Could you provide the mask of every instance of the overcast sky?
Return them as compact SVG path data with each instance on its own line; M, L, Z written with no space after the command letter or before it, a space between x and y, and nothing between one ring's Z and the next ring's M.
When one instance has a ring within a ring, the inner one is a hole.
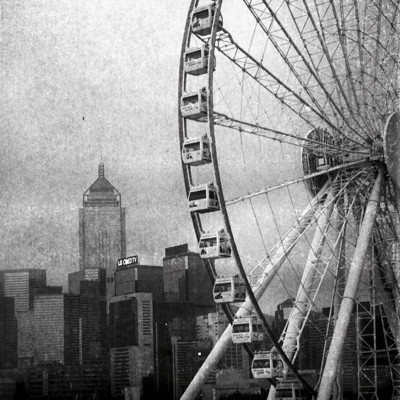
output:
M0 213L2 228L0 232L0 261L2 268L47 268L49 284L66 285L68 273L78 270L78 210L82 205L82 195L96 179L101 156L105 166L105 176L122 195L122 205L127 209L127 255L137 254L141 264L161 265L165 247L188 243L191 250L196 250L194 233L186 201L179 153L177 113L178 70L182 37L189 4L188 0L117 0L66 0L62 1L16 0L1 0L1 70ZM242 153L233 154L231 150L221 154L220 164L227 189L231 189L231 195L247 193L301 174L298 155L276 143L261 143L258 139L250 138L244 144L238 133L219 137L220 147L224 149L242 148ZM232 223L245 264L254 264L263 256L266 244L269 248L277 241L278 235L269 232L273 222L264 204L259 210L262 228L266 235L264 242L256 235L259 229L249 204L242 203L231 210ZM280 213L291 222L294 218L282 207ZM301 212L302 204L297 202L290 205ZM286 206L281 197L277 196L277 203ZM243 29L242 33L251 36L251 31Z
M82 195L97 177L97 169L102 154L106 178L121 192L123 205L127 210L127 236L128 254L138 254L141 262L161 265L165 247L188 242L194 244L193 230L186 205L180 162L177 126L177 83L180 49L188 4L187 0L140 1L72 1L6 0L1 2L1 93L0 192L2 229L0 235L2 268L41 267L48 269L49 282L53 284L65 283L67 274L78 269L78 211L82 203Z

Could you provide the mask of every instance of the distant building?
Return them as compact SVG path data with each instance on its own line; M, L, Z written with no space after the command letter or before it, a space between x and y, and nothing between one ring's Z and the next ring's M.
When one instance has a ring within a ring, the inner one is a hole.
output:
M106 270L107 286L107 299L109 302L114 294L114 275L117 265L117 260L126 256L126 249L125 208L121 207L121 195L108 181L104 175L104 164L100 162L99 169L99 174L98 178L83 195L83 207L79 211L79 264L80 270L95 268L103 268Z
M15 312L17 313L27 311L33 308L33 299L35 294L54 293L62 293L62 287L46 286L46 269L16 269L14 270L8 270L0 271L0 292L6 297L11 297L15 299Z
M69 274L68 278L69 284L69 293L79 295L79 364L108 364L108 337L107 322L106 299L106 271L102 268L91 268Z
M74 364L78 364L79 360L79 296L70 294L48 294L35 296L34 300L33 321L34 346L32 355L35 359L35 363L58 363L67 365ZM30 343L28 337L26 344Z
M109 320L111 351L111 394L114 399L123 398L123 393L126 387L131 392L138 392L143 393L147 386L147 390L155 390L154 377L154 346L153 323L152 293L133 293L114 297L111 301L109 313ZM152 385L147 384L152 380Z
M172 342L173 364L173 381L174 385L173 396L174 400L178 400L182 395L191 381L194 377L225 330L229 323L227 316L221 311L206 314L193 319L182 317L174 319L171 329L172 333L171 344ZM210 374L202 390L202 398L212 398L212 389L216 389L220 394L224 391L234 391L240 388L250 391L250 382L255 380L250 379L250 362L249 357L242 345L231 343L216 367ZM224 383L222 388L218 383L219 376L223 376ZM258 389L258 382L255 382Z
M115 296L119 296L127 294L138 293L152 293L153 297L153 302L159 303L163 303L163 267L159 266L141 265L137 265L121 266L116 268L115 277Z
M213 287L205 266L204 262L197 253L188 250L188 244L165 248L165 256L163 259L164 281L164 298L166 303L175 302L179 302L192 303L198 307L205 306L205 307L214 306L213 293Z
M0 349L4 348L4 360L3 364L5 368L20 366L20 367L32 365L35 361L34 356L33 312L35 296L42 294L62 294L62 287L46 285L46 269L13 269L9 270L0 271L0 307L6 320L0 319L0 327L4 323L2 334L0 331Z
M15 313L15 298L0 296L0 369L16 368L18 364L18 322Z

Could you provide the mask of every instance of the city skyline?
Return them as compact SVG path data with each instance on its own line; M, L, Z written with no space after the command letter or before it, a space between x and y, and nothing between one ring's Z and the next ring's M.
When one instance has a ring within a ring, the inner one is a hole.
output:
M22 263L35 268L47 268L49 283L66 285L67 273L78 271L78 209L82 207L82 195L96 177L98 164L102 160L106 167L106 176L123 195L123 205L127 210L127 254L138 254L140 263L161 265L165 246L189 242L194 245L194 235L186 205L180 166L177 121L176 93L180 48L187 9L186 1L168 1L156 6L145 2L119 2L116 8L112 2L104 2L99 10L93 1L80 5L72 3L44 5L38 2L1 2L1 36L4 47L1 63L2 110L0 119L4 138L0 147L2 177L1 216L3 227L0 237L2 268L19 268ZM161 43L164 51L155 53L153 43ZM173 21L169 26L161 23L166 15Z
M1 124L5 138L0 148L2 176L1 211L3 229L0 233L0 263L6 268L16 268L23 262L37 268L47 268L49 283L66 285L66 274L78 271L78 228L76 217L82 204L82 195L96 177L99 161L104 162L107 177L123 196L122 205L127 211L126 219L127 255L137 254L142 264L160 265L165 247L188 243L191 250L196 251L196 240L189 213L182 174L178 137L177 98L178 76L182 37L189 4L183 0L176 2L170 0L156 5L141 1L133 3L121 1L116 8L111 2L104 2L99 9L93 0L82 4L48 4L43 10L40 2L2 2L2 36L5 50L1 63L3 73L0 78L3 90ZM263 153L262 160L250 162L254 174L245 172L250 170L235 153L241 146L241 137L220 135L224 176L224 190L234 197L254 188L267 187L287 177L298 175L299 157L277 143L246 140L246 154ZM238 236L250 237L249 219L254 219L246 208L240 217L235 216ZM260 242L255 253L253 247L246 248L243 257L252 266L259 261L263 249ZM276 237L272 237L269 247L275 245Z

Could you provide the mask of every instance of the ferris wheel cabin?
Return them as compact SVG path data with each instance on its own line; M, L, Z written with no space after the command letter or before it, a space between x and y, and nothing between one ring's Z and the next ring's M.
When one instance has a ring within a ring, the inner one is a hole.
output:
M208 66L209 50L207 46L204 45L198 48L187 49L184 55L184 68L187 74L196 76L204 74L208 72Z
M251 368L253 376L256 379L270 378L283 377L283 363L279 355L276 351L261 351L254 354Z
M217 187L212 183L195 186L191 188L189 194L188 199L190 212L198 212L203 213L216 211L220 210L218 196L218 191Z
M245 343L258 342L262 342L264 339L264 333L261 321L257 316L252 315L248 317L243 317L235 319L232 325L232 342L236 344Z
M207 92L204 87L197 92L188 93L183 95L181 101L181 110L182 116L186 118L195 120L207 117Z
M231 257L231 252L232 252L229 235L223 230L219 230L221 231L202 233L199 244L199 253L201 258L205 258L214 259Z
M184 164L195 166L211 163L211 157L210 142L208 137L205 135L199 138L187 139L184 143L182 149L182 159Z
M216 9L215 4L211 3L210 4L200 7L195 8L192 14L191 23L191 28L192 32L198 35L202 36L211 34L212 27ZM223 24L222 18L220 17L218 22L217 29L219 32Z
M214 284L213 293L215 303L223 303L242 302L245 300L246 292L245 285L243 279L237 275L233 276L217 277Z

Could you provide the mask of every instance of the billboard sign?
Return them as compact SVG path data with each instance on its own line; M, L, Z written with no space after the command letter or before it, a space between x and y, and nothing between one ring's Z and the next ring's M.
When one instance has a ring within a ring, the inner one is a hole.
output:
M117 263L117 267L124 266L132 265L134 264L138 264L138 256L136 255L125 258L119 259L118 259Z

